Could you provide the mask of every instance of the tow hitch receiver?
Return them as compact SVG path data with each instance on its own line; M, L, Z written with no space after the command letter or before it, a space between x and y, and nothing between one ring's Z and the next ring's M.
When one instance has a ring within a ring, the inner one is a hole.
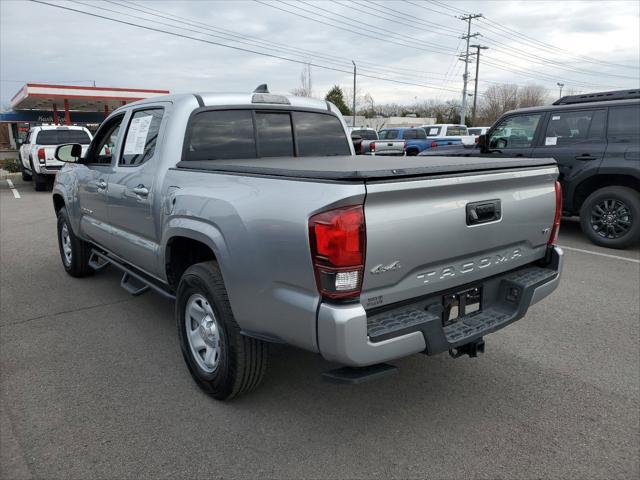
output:
M449 352L450 356L454 358L458 358L464 355L468 355L469 357L473 358L477 357L479 353L484 353L485 349L485 343L482 337L473 341L455 348L450 349Z

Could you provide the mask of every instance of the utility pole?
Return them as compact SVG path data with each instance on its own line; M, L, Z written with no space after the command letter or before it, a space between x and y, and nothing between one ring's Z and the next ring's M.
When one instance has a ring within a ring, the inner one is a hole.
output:
M473 99L472 120L472 126L476 126L476 109L477 105L478 83L479 72L480 56L480 49L487 49L490 47L483 46L477 44L470 47L477 49L476 56L476 69L474 83L474 95Z
M476 18L482 18L483 14L470 14L468 15L464 15L458 18L468 23L467 34L462 36L461 38L466 40L466 52L464 60L465 62L465 69L463 77L463 92L461 109L460 114L460 124L464 124L466 114L467 98L468 67L469 59L469 46L470 48L469 39L481 35L478 33L470 34L471 26L471 21Z
M557 86L558 86L560 90L559 94L559 98L563 97L562 96L562 90L564 86L564 83L557 82Z
M352 120L352 127L356 127L355 122L356 124L356 64L352 59L353 67L354 67L353 74L353 101Z

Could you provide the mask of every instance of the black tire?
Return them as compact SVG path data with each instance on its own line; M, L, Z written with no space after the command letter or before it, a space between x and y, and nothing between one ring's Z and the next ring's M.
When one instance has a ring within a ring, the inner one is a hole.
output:
M239 327L234 318L222 277L217 263L211 261L193 265L185 271L179 283L176 301L176 317L182 352L190 372L197 384L208 394L219 400L227 400L255 389L263 379L267 361L267 343L242 335ZM196 359L187 334L187 328L193 329L193 323L198 324L190 315L187 319L186 308L192 299L203 296L215 317L219 341L215 343L219 349L218 361L213 371L206 371L201 365L204 355L200 356L200 362Z
M24 181L31 181L32 179L32 175L28 173L27 172L25 169L21 158L19 158L19 162L22 179Z
M419 152L415 149L408 149L406 153L407 156L417 156Z
M59 249L64 269L70 275L74 277L85 277L95 272L88 264L90 255L91 247L88 243L76 237L71 228L66 209L64 207L59 210L57 218L57 228ZM71 249L70 260L67 256L64 249L63 230L66 225L70 249Z
M34 187L36 191L44 191L47 189L48 183L46 176L40 174L35 171L32 158L30 158L30 164L34 183Z
M599 189L592 193L584 202L580 211L580 219L582 230L594 244L609 248L624 249L640 241L640 193L628 187L614 186ZM606 221L613 222L612 226L602 223L607 211L611 212L612 216L607 216Z

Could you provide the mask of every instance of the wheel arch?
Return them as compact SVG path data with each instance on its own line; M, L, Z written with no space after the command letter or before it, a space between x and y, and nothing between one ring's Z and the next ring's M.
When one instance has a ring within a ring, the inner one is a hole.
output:
M163 266L167 282L171 288L175 290L184 271L192 265L205 261L213 261L217 262L222 273L224 276L224 260L227 256L227 252L223 237L215 227L209 224L193 220L180 219L182 225L169 228L166 232L162 256Z
M631 188L640 193L640 179L632 175L620 174L603 174L589 177L576 186L573 192L572 199L572 212L579 212L584 202L590 194L601 188L607 187L620 186Z

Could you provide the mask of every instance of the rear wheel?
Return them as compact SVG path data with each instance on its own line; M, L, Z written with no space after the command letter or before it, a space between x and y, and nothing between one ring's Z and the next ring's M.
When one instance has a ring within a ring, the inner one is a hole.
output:
M581 226L583 231L593 243L605 247L622 249L640 241L640 193L628 187L613 186L600 189L595 191L586 199L581 208L580 215Z
M23 162L21 158L19 158L19 163L22 179L24 181L30 181L33 179L32 178L31 174L27 173L27 172L24 166Z
M417 149L408 149L406 153L407 156L417 156L419 152L418 151Z
M57 227L59 248L62 262L66 272L73 277L83 277L91 274L95 271L88 264L91 250L90 245L77 237L76 237L71 228L68 218L66 208L62 207L58 213Z
M264 342L242 335L233 315L219 267L215 262L204 262L192 266L185 271L178 287L176 303L176 317L182 352L192 377L205 392L220 400L225 400L250 391L257 387L263 378L266 367L267 346Z
M38 173L35 171L32 158L30 160L30 164L34 183L34 187L36 191L45 191L48 185L48 181L46 176Z

